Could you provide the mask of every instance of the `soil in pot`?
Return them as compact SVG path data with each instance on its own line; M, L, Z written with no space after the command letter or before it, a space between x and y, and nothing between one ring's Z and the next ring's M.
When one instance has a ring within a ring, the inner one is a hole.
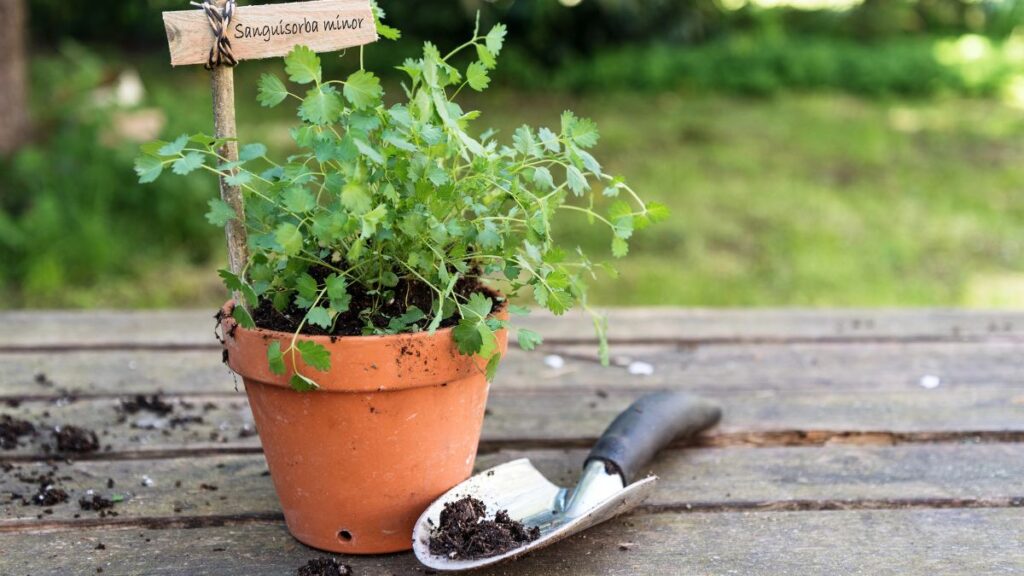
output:
M541 535L538 527L527 529L520 521L512 520L504 510L498 511L493 519L487 519L486 506L480 500L467 496L453 502L446 503L439 519L439 524L430 535L429 546L431 554L462 560L471 560L499 555L536 540Z

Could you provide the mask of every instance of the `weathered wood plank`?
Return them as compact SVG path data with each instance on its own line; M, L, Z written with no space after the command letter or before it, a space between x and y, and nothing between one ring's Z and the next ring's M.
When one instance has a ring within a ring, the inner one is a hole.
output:
M495 386L499 389L643 389L683 385L696 390L744 389L751 390L918 390L923 376L937 376L941 388L994 384L1024 388L1024 343L852 343L839 346L827 344L742 344L689 348L670 346L614 346L615 367L600 367L593 347L584 345L553 347L528 353L513 347L502 365ZM159 390L171 393L221 394L234 392L236 384L217 351L174 351L133 350L0 354L0 398L40 396L152 393ZM653 365L653 375L630 375L625 366L637 359ZM548 353L561 355L565 366L549 368L543 360ZM41 385L37 378L41 373L47 377Z
M1024 509L914 509L813 512L761 512L631 515L600 525L578 536L509 564L478 572L483 575L702 575L713 574L778 575L783 574L820 575L848 574L901 575L1017 574L1024 570ZM290 574L320 553L296 543L279 522L256 522L213 527L153 529L97 529L54 533L0 534L0 572L7 574L86 574L102 567L104 575L156 575L207 574L249 576ZM423 574L410 553L392 555L342 558L360 575Z
M660 479L656 490L646 504L647 510L730 510L751 508L788 509L817 509L922 506L1024 506L1024 489L1018 480L1024 476L1024 444L931 444L927 445L748 448L667 450L649 468ZM47 463L20 463L0 477L0 531L25 530L38 523L66 523L65 528L98 524L152 523L155 519L227 516L274 518L281 513L262 455L241 455L202 459L178 458L161 460L83 461L56 464L61 487L70 494L69 502L51 507L52 513L38 519L43 509L7 500L8 493L31 494L37 487L22 480L54 469ZM587 450L503 450L478 456L477 472L517 458L530 458L536 468L557 485L570 486L575 483ZM115 506L116 517L102 518L95 512L82 511L76 502L91 490L107 499L119 494L126 499Z
M713 439L725 435L769 435L795 431L813 436L823 431L834 433L919 434L1010 433L1019 436L1024 430L1024 389L997 385L978 385L970 387L863 392L838 390L810 394L803 390L705 390L701 393L723 404L724 422L709 436ZM72 424L97 430L104 449L121 454L163 452L179 450L254 450L259 446L255 437L239 437L243 429L252 425L252 417L243 396L205 397L186 396L175 399L176 413L161 419L144 412L122 418L118 408L121 402L114 398L83 399L76 401L26 401L17 408L3 407L0 411L46 425ZM482 440L492 447L581 445L593 441L610 421L640 395L639 391L613 390L582 399L579 390L565 389L535 390L504 390L496 386L492 392ZM18 449L0 454L22 456L42 453L42 444L53 442L46 432ZM168 419L174 417L200 417L202 421L175 426Z
M1024 338L1024 312L1001 311L917 310L824 310L768 309L727 310L652 308L609 309L610 338L615 342L666 342L695 343L780 341L963 340ZM6 328L0 335L0 349L17 349L41 347L213 346L213 310L179 311L8 311L0 313L0 324ZM560 317L537 311L515 323L540 331L551 342L594 341L590 317L574 312Z

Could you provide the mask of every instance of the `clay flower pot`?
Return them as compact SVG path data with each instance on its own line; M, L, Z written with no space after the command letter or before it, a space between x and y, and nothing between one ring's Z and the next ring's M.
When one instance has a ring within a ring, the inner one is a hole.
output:
M268 368L267 347L277 339L286 349L293 335L270 330L241 328L230 316L231 302L227 303L221 323L229 367L242 377L274 485L290 532L298 540L313 547L334 552L364 554L410 550L414 521L431 502L471 474L482 426L489 385L483 371L487 359L459 355L449 328L434 332L383 336L305 337L328 347L333 368L325 374L298 362L300 372L315 379L321 388L312 392L295 392L288 384L294 366L286 353L287 374L277 376ZM499 348L503 354L507 348L507 331L498 332Z

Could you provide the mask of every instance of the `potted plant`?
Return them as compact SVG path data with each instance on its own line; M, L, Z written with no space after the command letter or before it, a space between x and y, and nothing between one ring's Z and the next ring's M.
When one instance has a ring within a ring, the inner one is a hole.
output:
M259 80L258 101L269 108L294 99L300 122L290 131L299 152L277 163L262 144L243 145L237 162L227 162L216 152L225 142L200 134L146 145L135 167L143 183L155 180L167 168L179 175L206 169L244 190L248 259L240 274L220 270L225 285L243 301L229 301L222 310L221 327L229 366L242 377L288 528L297 539L316 548L349 553L378 553L409 549L413 522L432 500L471 474L490 382L507 347L508 315L526 312L508 300L530 300L558 315L586 303L586 278L601 268L579 250L559 246L552 237L552 218L558 210L574 211L609 230L612 254L623 257L632 232L666 215L664 206L643 202L622 180L606 175L588 150L599 141L595 124L565 111L556 129L520 127L505 144L494 133L470 128L479 113L465 111L453 100L463 89L484 90L503 43L506 28L500 24L444 55L428 42L421 56L398 67L406 75L401 102L387 105L378 77L361 67L343 80L324 80L316 53L298 46L283 60L290 85L268 73ZM207 219L222 227L237 215L222 199L212 199ZM517 344L528 351L540 343L540 335L520 328ZM473 60L463 69L455 66L469 54ZM604 343L604 323L594 322Z

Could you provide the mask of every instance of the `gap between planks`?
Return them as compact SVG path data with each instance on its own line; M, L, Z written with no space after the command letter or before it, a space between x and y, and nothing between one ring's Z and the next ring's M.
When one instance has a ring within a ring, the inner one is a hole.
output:
M1024 443L1024 431L982 431L909 432L806 430L780 430L757 432L712 432L700 437L696 442L689 440L671 443L666 449L677 450L710 448L750 447L757 448L800 447L823 447L841 445L866 446L890 446L912 444L969 443ZM157 460L179 458L214 458L222 456L263 454L260 446L210 447L100 452L85 454L48 454L44 453L16 454L0 454L0 462L88 461ZM582 437L574 439L518 439L482 440L478 446L478 455L486 455L505 450L555 450L588 449L596 442L597 437Z
M700 501L670 504L642 504L624 516L668 514L758 512L823 512L869 510L946 509L999 509L1024 507L1024 496L999 498L912 498L829 500L750 501L725 503ZM119 518L115 517L80 519L61 521L29 521L0 524L0 533L47 533L95 528L148 529L189 529L262 524L277 524L285 521L283 514L274 512L192 516Z

